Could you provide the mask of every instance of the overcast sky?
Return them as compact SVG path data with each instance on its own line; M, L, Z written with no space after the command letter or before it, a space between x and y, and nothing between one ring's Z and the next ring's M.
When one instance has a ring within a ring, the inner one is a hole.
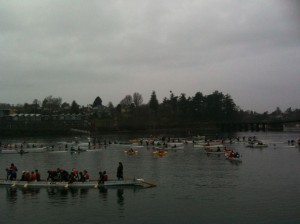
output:
M253 110L259 112L274 111L278 105L283 111L289 107L300 109L300 4L292 0L116 0L35 0L20 1L16 0L0 0L0 103L18 104L31 103L35 99L42 101L46 96L61 97L63 101L70 103L74 100L81 105L91 104L98 95L106 106L111 101L115 106L127 95L131 95L135 92L142 94L145 103L149 102L152 91L155 91L159 102L170 95L170 90L176 95L183 93L192 97L198 92L208 95L217 90L232 97L235 103L243 110Z

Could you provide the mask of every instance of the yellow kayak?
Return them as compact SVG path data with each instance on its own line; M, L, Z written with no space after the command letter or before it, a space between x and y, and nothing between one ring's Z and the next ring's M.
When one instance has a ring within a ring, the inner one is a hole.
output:
M134 155L138 153L138 151L136 150L125 150L124 152L129 155Z
M165 156L167 153L167 151L163 150L157 150L153 152L154 155L163 156Z

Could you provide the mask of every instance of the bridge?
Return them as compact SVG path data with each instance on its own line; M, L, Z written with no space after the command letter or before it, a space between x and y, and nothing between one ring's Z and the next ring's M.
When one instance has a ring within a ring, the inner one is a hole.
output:
M256 121L246 122L224 122L220 124L221 130L224 131L291 131L300 132L300 120L287 120L283 121L260 121L254 122Z

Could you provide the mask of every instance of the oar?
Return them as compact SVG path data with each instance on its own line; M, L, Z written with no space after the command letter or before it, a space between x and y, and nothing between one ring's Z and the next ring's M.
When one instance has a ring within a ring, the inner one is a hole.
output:
M68 186L68 182L67 185L66 183L64 187L67 188L68 188L69 184Z
M27 188L28 184L29 183L25 183L23 187L26 188Z
M11 186L11 187L15 187L16 186L16 182L14 181L12 185Z
M152 183L147 182L142 179L137 179L137 181L138 181L145 184L150 185L147 187L151 188L149 187L156 187L156 185Z

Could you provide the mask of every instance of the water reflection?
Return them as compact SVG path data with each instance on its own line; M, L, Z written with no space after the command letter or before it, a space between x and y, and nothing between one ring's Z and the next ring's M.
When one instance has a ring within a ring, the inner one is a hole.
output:
M72 197L78 197L85 198L89 191L89 189L69 188L70 189L65 188L47 188L47 193L49 197L54 199L59 198L63 199L64 198L68 198L69 194Z
M68 189L60 188L62 189L58 188L46 188L46 190L48 194L49 198L51 198L59 196L63 196L63 197L68 195Z
M238 166L242 164L242 161L236 160L227 160L231 165Z
M7 196L7 201L13 204L16 203L18 197L17 190L16 188L6 188Z
M6 197L8 202L15 204L20 197L23 199L32 199L37 197L40 193L46 193L49 199L50 199L54 202L56 201L60 203L67 201L70 197L74 198L78 197L83 198L87 198L90 191L95 192L95 189L81 188L24 188L6 187ZM129 191L136 192L141 188L114 188L110 189L102 187L103 188L99 188L99 195L103 201L107 201L108 197L111 192L116 192L117 203L122 206L124 205L124 193L125 189Z
M125 216L124 215L124 195L123 197L124 193L124 189L118 189L117 192L117 202L119 206L119 208L118 208L120 212L119 215L121 217Z
M23 196L27 197L31 197L35 196L40 193L40 188L21 188L21 193L22 191Z
M87 189L83 188L82 190L81 188L79 193L81 198L86 198L89 191L89 189Z
M118 204L123 205L124 203L124 199L123 195L124 193L124 189L118 189L117 192Z
M101 194L99 194L103 199L105 202L107 199L108 193L108 189L104 187L100 187L99 189L99 193Z
M224 155L223 154L215 153L205 153L206 155L206 157L210 158L208 157L215 158L221 158L221 155L223 158Z

